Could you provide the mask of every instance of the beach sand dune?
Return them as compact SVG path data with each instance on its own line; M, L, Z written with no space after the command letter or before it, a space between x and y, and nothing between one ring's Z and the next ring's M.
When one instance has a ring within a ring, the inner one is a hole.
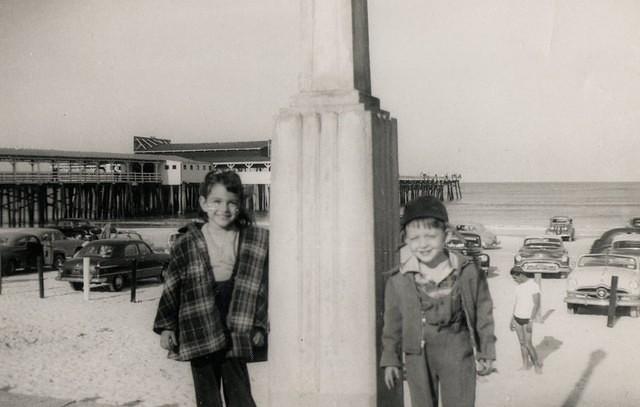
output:
M45 272L45 299L39 299L36 274L18 274L4 279L0 301L0 389L10 392L77 400L93 400L107 404L145 406L194 406L192 382L189 364L168 360L151 328L162 286L155 280L139 284L136 303L131 303L129 291L114 293L100 289L91 291L91 301L84 301L82 293L73 291L67 284L55 281L56 271ZM494 299L498 358L496 373L479 379L477 406L487 407L508 406L640 406L640 391L635 373L640 363L640 321L622 313L613 328L606 328L606 315L600 311L573 315L566 314L563 298L566 279L542 279L542 314L545 322L534 326L534 341L544 362L544 372L540 376L531 371L520 371L520 353L515 335L509 330L514 284L508 273L523 236L500 236L502 249L487 251L495 268L490 273L489 284ZM266 405L269 362L250 365L255 396L259 405ZM584 239L567 243L572 258L587 251L593 239ZM153 237L157 248L167 238L161 232Z

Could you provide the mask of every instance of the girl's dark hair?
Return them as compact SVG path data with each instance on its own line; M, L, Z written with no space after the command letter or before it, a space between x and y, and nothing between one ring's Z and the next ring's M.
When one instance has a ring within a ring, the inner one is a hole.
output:
M253 224L253 217L246 208L245 195L244 187L239 175L235 172L230 170L224 171L219 171L216 170L208 172L200 186L198 194L206 199L209 195L213 187L217 184L222 184L230 192L238 195L240 203L238 216L234 222L237 227L242 228L247 227ZM201 218L208 222L208 216L198 204L198 213Z

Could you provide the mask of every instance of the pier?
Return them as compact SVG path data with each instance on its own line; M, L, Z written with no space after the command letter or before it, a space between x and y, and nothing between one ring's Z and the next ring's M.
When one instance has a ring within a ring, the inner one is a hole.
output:
M247 205L251 210L264 212L269 211L270 197L270 161L257 163L230 161L206 162L173 155L104 153L0 148L0 227L43 226L62 218L84 218L94 220L107 220L142 217L179 215L197 211L200 181L209 170L237 170L246 186ZM430 176L424 175L417 177L399 177L400 204L404 205L408 201L422 195L432 195L444 200L461 199L460 175Z

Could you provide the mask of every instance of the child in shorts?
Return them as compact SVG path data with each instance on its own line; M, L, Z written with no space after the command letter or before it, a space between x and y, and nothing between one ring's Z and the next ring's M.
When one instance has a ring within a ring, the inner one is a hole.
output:
M540 307L540 291L538 285L526 275L522 269L514 267L510 272L511 276L517 284L515 291L515 297L513 313L510 327L512 331L516 332L520 345L523 364L521 370L527 370L534 366L536 373L542 373L542 364L539 360L536 350L532 342L532 331L534 318L537 314Z

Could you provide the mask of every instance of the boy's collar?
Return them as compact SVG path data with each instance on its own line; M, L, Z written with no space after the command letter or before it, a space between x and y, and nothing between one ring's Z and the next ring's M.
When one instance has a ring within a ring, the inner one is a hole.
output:
M413 273L420 273L420 263L417 257L410 252L409 248L406 245L400 248L400 274ZM460 270L468 260L462 254L445 249L445 253L446 253L453 270Z

